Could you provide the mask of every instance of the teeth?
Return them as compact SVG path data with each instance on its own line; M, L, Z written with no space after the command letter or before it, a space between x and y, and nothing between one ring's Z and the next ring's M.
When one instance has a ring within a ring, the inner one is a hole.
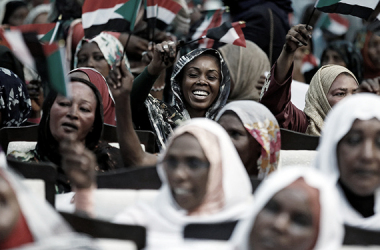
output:
M193 91L194 96L195 95L206 96L210 95L205 91L204 91L196 90L198 91Z
M189 194L190 192L189 190L182 188L174 188L174 193L178 195L182 195Z

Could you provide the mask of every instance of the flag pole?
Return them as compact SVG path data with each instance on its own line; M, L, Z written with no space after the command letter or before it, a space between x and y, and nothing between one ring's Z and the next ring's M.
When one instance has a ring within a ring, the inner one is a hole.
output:
M124 56L125 53L126 55L126 51L131 37L133 35L134 27L133 28L130 32L126 43L123 50L123 53L120 59L120 63L123 60ZM136 10L136 4L140 1L135 1L134 10ZM133 19L136 20L136 16L135 15ZM134 14L137 15L137 13Z
M306 29L308 29L308 27L315 12L316 8L314 7L312 12L307 23L306 24Z
M180 43L177 47L179 48L190 44L198 41L202 39L204 39L208 37L205 35L203 36L202 36L199 38L192 40L188 42Z
M62 17L62 13L59 17L54 29L52 36L49 42L49 44L52 44L58 31L58 27L59 28Z

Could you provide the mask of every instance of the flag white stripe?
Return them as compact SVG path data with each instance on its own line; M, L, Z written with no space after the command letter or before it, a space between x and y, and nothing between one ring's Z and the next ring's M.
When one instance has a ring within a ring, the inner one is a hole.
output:
M36 67L34 59L26 45L22 36L22 34L20 30L5 30L4 35L11 46L13 52L20 61L27 67L35 71L36 71Z
M328 26L328 30L329 30L338 35L342 35L346 33L348 29L347 27L339 23L332 19L331 18L331 22L329 28Z
M353 0L342 0L338 3L342 3L350 5L355 5L363 7L369 7L367 8L375 9L378 3L378 0L367 0L363 1ZM320 1L321 0L318 0L315 5L316 7Z
M197 29L195 33L194 34L193 33L192 40L197 39L200 37L201 37L202 34L207 28L210 24L212 20L212 17L208 19L203 22L202 23Z
M234 28L231 28L219 41L230 44L233 44L235 40L239 39L239 36Z
M153 18L157 16L157 12L158 6L156 5L152 6L147 6L147 10L146 8L147 14L147 18Z
M157 18L163 21L167 24L170 24L173 20L175 18L176 14L175 14L169 10L160 6L158 6L158 13Z
M82 15L82 20L83 28L86 29L94 25L99 25L107 23L110 19L116 19L120 18L123 19L123 16L122 16L114 11L123 6L123 3L119 4L118 4L111 8L103 9L99 9L95 11L91 12L87 12L83 14Z

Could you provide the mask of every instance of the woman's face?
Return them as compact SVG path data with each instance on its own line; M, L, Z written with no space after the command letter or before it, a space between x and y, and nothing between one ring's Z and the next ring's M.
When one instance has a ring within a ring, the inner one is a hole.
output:
M186 65L183 70L184 71L182 83L182 90L186 106L191 115L191 111L199 112L206 111L212 104L218 96L219 92L219 88L221 80L221 75L220 68L218 60L214 57L209 55L201 55Z
M371 36L368 46L368 55L370 59L375 66L375 67L379 69L380 67L380 36L374 35Z
M275 250L279 249L284 250L307 250L312 248L318 235L318 229L316 220L311 211L311 205L309 196L305 190L287 187L275 194L258 214L254 223L250 236L250 249L259 250Z
M94 42L89 43L85 42L82 46L80 50L77 55L78 59L78 62L77 67L88 67L93 68L97 70L105 77L107 77L109 73L110 69L110 68L103 54L96 43Z
M329 64L338 65L345 67L347 67L347 66L343 59L339 54L339 53L333 50L327 50L324 55L322 59L321 66L324 66Z
M199 143L195 137L186 133L176 138L168 150L163 162L164 169L166 173L171 191L174 199L180 207L188 211L192 211L201 205L206 194L209 170L210 164L205 155Z
M340 174L340 178L344 185L357 195L364 196L372 195L379 186L380 188L380 121L376 119L369 120L356 120L347 134L342 138L337 147L337 157Z
M246 129L239 118L234 112L227 112L222 115L218 122L226 131L229 135L243 163L247 171L250 176L258 176L257 161L260 156L262 147L261 146Z
M358 87L357 83L353 77L348 75L342 74L340 74L333 82L326 96L329 103L331 107L332 107L344 98L353 94L357 91Z
M50 111L50 119L49 124L51 133L55 139L59 142L69 137L72 138L74 134L75 139L84 142L87 135L93 128L97 103L95 95L89 86L79 82L71 82L72 92L72 98L71 100L63 96L58 95L53 104Z
M23 24L25 19L27 16L29 12L27 7L26 6L22 6L22 7L17 8L11 15L8 20L8 24L12 26L18 26Z
M12 230L15 226L19 218L20 214L20 210L17 198L14 192L7 181L0 175L0 243L8 237Z

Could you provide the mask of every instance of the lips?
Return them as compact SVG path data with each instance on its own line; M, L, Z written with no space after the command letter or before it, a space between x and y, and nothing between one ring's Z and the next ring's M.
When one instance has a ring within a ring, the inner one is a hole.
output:
M64 127L65 131L68 131L69 132L78 130L78 126L74 125L76 124L66 122L64 124L63 122L61 126Z
M210 92L205 90L195 89L197 90L193 90L192 93L195 98L195 99L199 100L203 100L207 98L210 94Z

